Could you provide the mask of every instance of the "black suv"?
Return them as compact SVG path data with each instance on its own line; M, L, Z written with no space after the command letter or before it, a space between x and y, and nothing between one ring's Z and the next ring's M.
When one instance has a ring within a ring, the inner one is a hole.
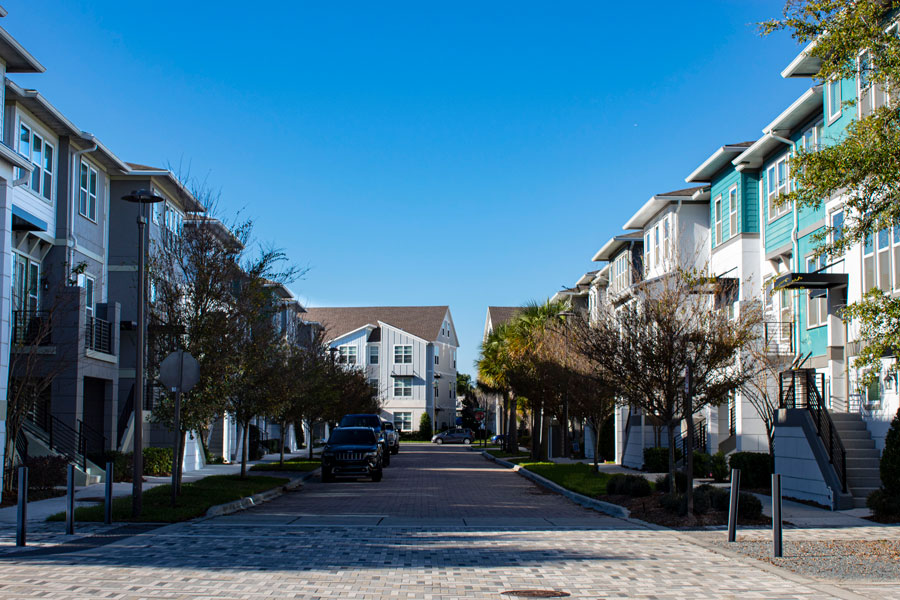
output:
M354 427L367 427L371 429L375 432L379 444L381 444L383 452L383 462L385 467L390 466L390 453L386 436L380 416L373 414L347 414L340 421L339 428Z
M369 477L375 482L381 481L383 474L383 447L370 427L342 427L334 430L324 448L322 455L322 466L321 477L323 482L331 482L336 476Z

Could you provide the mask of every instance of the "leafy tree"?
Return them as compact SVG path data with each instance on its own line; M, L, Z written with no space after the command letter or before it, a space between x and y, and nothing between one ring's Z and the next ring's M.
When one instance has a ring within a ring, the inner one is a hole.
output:
M820 252L832 257L840 256L854 245L869 242L881 232L900 222L900 113L884 105L850 124L840 139L831 140L823 147L799 151L791 161L791 171L798 184L798 189L780 198L783 203L795 202L798 207L821 208L830 198L841 197L844 204L844 222L839 232L830 227L819 237ZM785 30L801 43L813 42L806 51L820 66L815 78L822 81L863 78L874 85L871 94L881 95L887 90L893 97L900 77L900 37L890 25L897 20L899 2L886 0L790 0L784 8L783 17L762 23L761 28L764 34ZM874 380L882 368L882 356L900 346L900 300L875 289L846 307L842 317L857 321L863 346L855 362L857 367L869 366L865 380ZM889 368L897 370L896 362Z

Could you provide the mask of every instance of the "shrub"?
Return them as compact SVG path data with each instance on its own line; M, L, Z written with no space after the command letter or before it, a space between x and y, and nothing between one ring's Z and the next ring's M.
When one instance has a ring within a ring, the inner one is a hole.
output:
M644 463L643 470L654 473L663 473L669 471L668 452L668 448L660 447L654 448L645 448L643 452ZM675 448L675 459L677 463L681 458L681 451Z
M24 461L24 466L28 467L28 486L30 490L49 490L58 486L62 486L66 485L67 477L67 468L68 462L65 458L58 456L45 456L41 457L30 457Z
M757 497L752 494L740 491L738 499L738 512L739 518L752 519L759 519L762 514L762 503Z
M888 522L892 522L896 520L900 517L900 497L886 493L883 487L874 491L867 497L867 506L872 510L875 521Z
M730 493L728 490L707 484L703 484L695 488L695 495L704 495L708 501L708 508L717 511L727 511L729 507L729 501Z
M427 412L423 412L423 413L420 419L419 428L419 433L429 439L433 436L433 428L431 420Z
M886 522L892 522L900 519L900 410L899 408L885 437L885 444L880 461L880 475L883 487L871 493L867 499L867 505L873 512L876 520Z
M150 447L143 449L143 475L160 476L170 475L173 459L173 448L160 448Z
M606 489L608 494L613 495L627 495L633 497L644 497L648 496L652 493L652 489L648 481L639 475L625 474L620 473L614 475L608 480Z
M673 494L669 493L660 497L659 502L660 506L669 512L680 515L686 515L686 499L684 494L677 493Z
M710 473L711 455L698 451L693 451L693 472L695 478L705 478L709 477Z
M770 487L771 477L773 470L772 460L769 453L739 452L731 454L729 462L731 469L740 469L741 473L740 478L741 489L764 489Z
M657 476L656 483L656 490L668 493L672 492L671 485L671 478L669 474ZM687 478L685 473L681 471L676 471L675 478L676 489L678 493L684 493L687 488Z
M709 511L711 504L710 492L706 491L698 488L694 490L693 499L693 512L698 515L702 515Z
M718 483L726 481L729 473L727 461L725 455L721 450L715 454L711 456L710 463L710 473L714 480Z

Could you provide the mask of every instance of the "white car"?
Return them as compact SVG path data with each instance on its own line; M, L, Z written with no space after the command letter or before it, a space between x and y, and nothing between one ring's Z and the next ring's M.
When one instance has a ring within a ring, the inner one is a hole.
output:
M383 422L383 426L385 437L390 453L395 455L399 453L400 443L400 437L398 432L393 423L387 421Z

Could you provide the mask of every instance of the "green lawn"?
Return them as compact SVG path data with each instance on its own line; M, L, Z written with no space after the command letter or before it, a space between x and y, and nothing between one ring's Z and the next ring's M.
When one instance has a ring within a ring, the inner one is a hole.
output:
M519 458L528 456L528 452L523 452L511 453L500 449L496 449L488 448L486 451L491 455L497 458L507 459L512 458Z
M171 507L171 485L163 485L152 488L143 493L142 517L135 519L131 515L132 500L131 496L116 498L113 502L113 522L178 522L204 515L210 507L239 499L283 485L290 480L278 477L253 476L242 480L238 475L220 475L207 477L192 483L185 483L182 487L182 494L179 498L175 507ZM78 507L75 512L75 521L103 521L104 506L101 504L89 507ZM66 514L62 512L49 517L48 521L63 521Z
M256 464L249 469L252 471L279 471L306 472L314 470L321 466L321 460L296 459L286 460L282 465L277 461Z
M580 463L570 464L558 464L541 462L537 463L519 462L521 466L572 491L591 497L596 497L606 493L606 485L611 475L594 471L592 465Z

